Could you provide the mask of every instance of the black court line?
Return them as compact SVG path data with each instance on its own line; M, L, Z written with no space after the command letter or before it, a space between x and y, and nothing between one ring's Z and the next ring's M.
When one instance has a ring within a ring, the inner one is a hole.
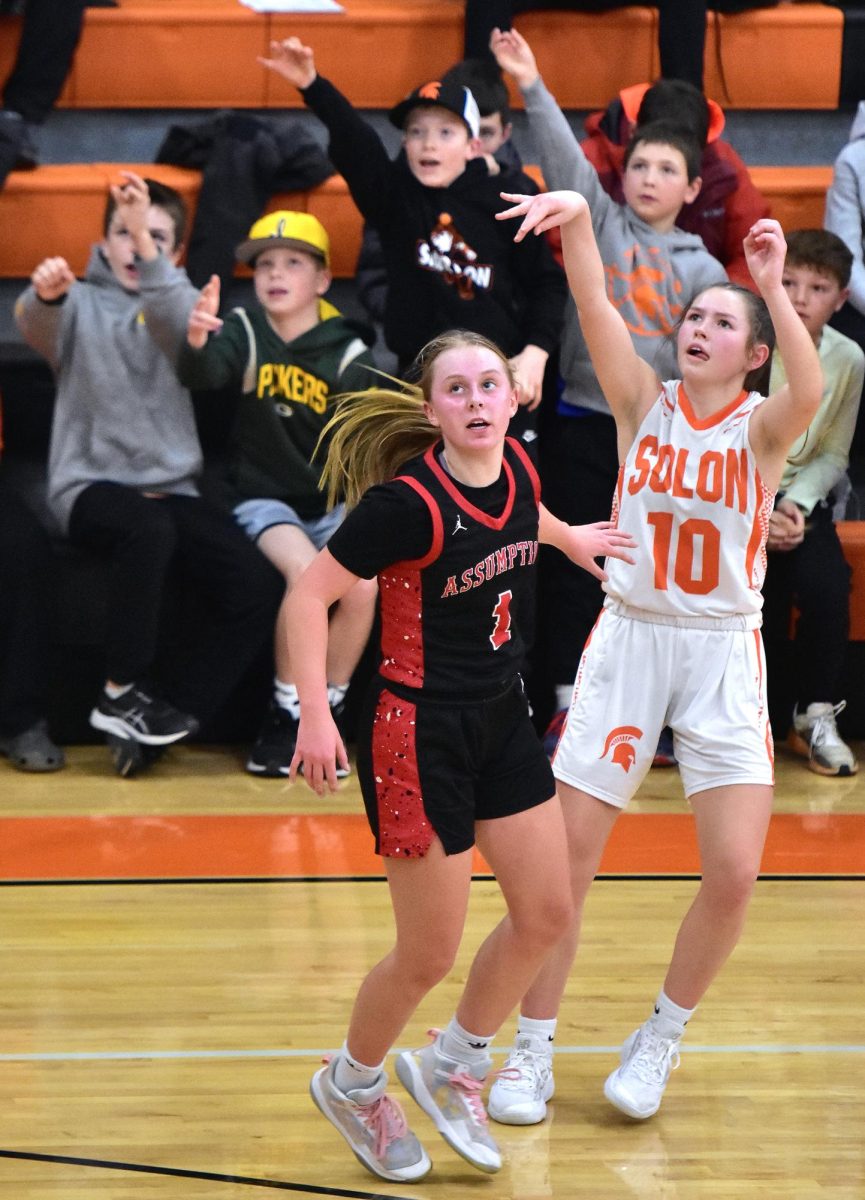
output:
M178 877L161 877L54 879L0 879L0 888L25 887L124 886L152 885L157 886L179 885L292 884L373 883L386 883L385 876L352 876ZM860 882L865 880L865 872L859 873L791 873L787 874L761 873L757 882ZM699 881L701 877L698 873L612 873L596 875L596 882L648 882ZM473 882L495 882L495 875L472 875Z
M224 1174L211 1172L80 1157L0 1149L0 1158L106 1169L235 1184L253 1187L299 1192L303 1194L344 1198L348 1200L409 1200L391 1193L381 1193L319 1186L293 1182Z

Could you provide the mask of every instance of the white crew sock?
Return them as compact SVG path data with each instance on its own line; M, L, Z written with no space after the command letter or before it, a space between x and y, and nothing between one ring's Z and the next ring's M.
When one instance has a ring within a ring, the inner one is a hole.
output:
M446 1056L469 1065L489 1061L489 1047L495 1035L477 1035L466 1030L457 1022L456 1017L452 1019L442 1034L440 1048Z
M367 1066L351 1055L345 1042L336 1059L334 1070L334 1082L337 1088L344 1093L357 1089L366 1089L372 1086L381 1076L383 1070L384 1062L374 1066Z
M660 1036L667 1038L681 1038L687 1024L695 1009L687 1009L680 1006L670 999L662 989L656 1001L653 1015L650 1019L655 1029Z
M534 1019L525 1017L520 1013L517 1024L517 1035L524 1034L536 1037L541 1043L552 1055L553 1045L557 1023L557 1019Z
M291 683L287 683L274 679L274 698L277 705L288 712L297 721L300 717L300 702L296 686Z

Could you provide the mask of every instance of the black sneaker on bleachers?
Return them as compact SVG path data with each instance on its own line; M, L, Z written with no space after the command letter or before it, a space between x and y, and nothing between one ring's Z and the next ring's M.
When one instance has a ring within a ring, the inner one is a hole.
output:
M166 745L177 741L197 731L199 722L191 715L182 713L167 702L154 696L137 685L133 685L130 689L114 700L104 690L89 717L90 725L104 732L114 734L121 738L129 738L147 745Z

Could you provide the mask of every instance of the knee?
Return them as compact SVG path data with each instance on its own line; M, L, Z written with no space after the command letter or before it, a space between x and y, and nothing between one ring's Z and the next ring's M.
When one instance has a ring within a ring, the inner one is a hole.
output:
M746 909L754 890L758 869L744 863L727 863L703 876L702 889L716 911L730 916Z
M531 905L511 913L512 924L518 935L540 945L553 946L572 928L576 917L575 904L567 893L563 892L541 897Z
M456 949L446 945L438 947L426 943L409 951L398 945L396 949L396 958L399 975L405 987L415 994L424 995L446 978L452 970L456 959Z

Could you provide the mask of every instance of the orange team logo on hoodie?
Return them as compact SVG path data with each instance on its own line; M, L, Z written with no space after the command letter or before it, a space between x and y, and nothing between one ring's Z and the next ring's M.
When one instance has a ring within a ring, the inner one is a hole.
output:
M636 759L636 750L633 742L642 738L643 734L639 727L627 726L618 726L607 735L602 753L600 757L604 759L612 749L611 762L619 764L627 774Z
M418 92L418 97L428 100L437 100L439 96L442 84L438 81L433 81L422 86Z

